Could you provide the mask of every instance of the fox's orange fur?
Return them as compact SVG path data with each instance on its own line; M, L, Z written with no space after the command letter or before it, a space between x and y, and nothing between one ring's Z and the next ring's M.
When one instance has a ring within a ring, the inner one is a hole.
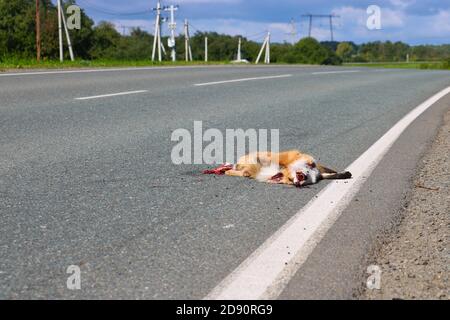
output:
M301 186L315 183L322 179L346 179L351 178L351 174L348 172L339 173L334 170L325 167L315 161L313 157L297 150L292 150L280 153L264 152L257 152L248 154L240 158L232 170L227 171L225 174L231 176L247 177L270 183L274 183Z

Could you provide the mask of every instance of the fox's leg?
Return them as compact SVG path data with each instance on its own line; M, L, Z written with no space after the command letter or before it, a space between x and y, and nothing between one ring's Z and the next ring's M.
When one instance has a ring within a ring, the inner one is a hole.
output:
M240 177L255 178L255 174L253 174L250 170L246 169L242 170L229 170L225 172L226 175Z
M240 177L244 177L244 171L233 170L229 170L225 172L225 175L232 176Z

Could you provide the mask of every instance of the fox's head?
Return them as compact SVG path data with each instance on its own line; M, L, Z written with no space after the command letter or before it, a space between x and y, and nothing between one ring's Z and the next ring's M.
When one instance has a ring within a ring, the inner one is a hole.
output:
M293 183L296 187L300 187L308 185L317 183L320 178L320 173L314 160L307 161L303 160L298 160L289 165L289 172L290 176L289 178Z

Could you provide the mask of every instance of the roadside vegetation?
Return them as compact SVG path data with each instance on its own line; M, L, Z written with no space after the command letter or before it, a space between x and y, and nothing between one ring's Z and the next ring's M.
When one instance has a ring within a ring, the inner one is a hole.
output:
M359 46L351 42L340 42L336 48L336 53L343 61L344 65L349 66L361 66L383 68L396 68L419 69L450 69L450 45L428 45L412 46L399 42L395 43L388 41L386 42L375 42L363 44Z
M345 66L354 67L361 67L361 66L365 67L386 68L414 69L420 69L443 70L450 70L450 58L445 61L434 61L412 62L392 62L386 63L388 62L372 63L344 63Z
M58 60L44 60L39 63L35 59L29 58L24 58L20 59L14 58L8 58L0 61L0 71L11 69L48 69L71 68L84 68L129 67L173 66L196 65L212 65L227 64L227 62L219 61L214 61L206 62L198 61L190 62L178 61L174 63L170 61L154 62L150 59L144 60L127 60L105 59L87 60L77 59L74 61L66 60L62 63Z
M94 67L173 65L167 55L162 63L154 63L150 61L153 39L151 34L139 28L134 29L124 36L118 32L113 24L104 21L97 24L82 10L81 29L70 31L76 58L74 62L69 61L66 50L65 62L61 64L58 60L59 55L58 42L57 15L56 7L51 0L41 0L42 59L40 63L36 63L35 30L35 0L0 0L0 69L30 68ZM295 44L283 43L271 43L271 63L328 65L369 66L399 68L450 69L450 45L435 46L431 45L413 46L400 42L374 42L357 45L351 42L319 42L312 38L304 38ZM195 62L188 64L204 64L204 37L208 37L209 64L228 63L236 58L238 37L210 32L204 32L194 29L191 38L192 51ZM242 36L242 56L250 62L255 61L261 46L260 42ZM178 55L176 65L184 65L184 36L179 36L176 42L182 45L177 49ZM62 1L66 7L77 2L74 0ZM163 38L165 44L168 38ZM407 56L410 62L406 64Z

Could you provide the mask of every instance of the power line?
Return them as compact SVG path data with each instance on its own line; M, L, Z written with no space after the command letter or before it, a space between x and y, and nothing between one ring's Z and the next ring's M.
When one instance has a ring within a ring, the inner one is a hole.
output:
M257 33L249 35L245 35L243 36L247 39L259 40L264 38L264 40L267 34L267 31L262 31Z
M263 31L249 35L242 35L243 38L249 39L253 39L260 40L265 39L265 38L267 34L267 30ZM189 20L189 27L190 27L196 32L202 33L206 33L209 31L201 31L199 28L195 27ZM212 32L214 31L210 31L208 32Z
M148 14L152 12L152 9L148 9L140 11L132 12L123 12L108 10L105 9L97 6L93 4L86 0L79 0L77 1L82 3L84 7L88 8L103 14L115 16L126 16L141 15Z

